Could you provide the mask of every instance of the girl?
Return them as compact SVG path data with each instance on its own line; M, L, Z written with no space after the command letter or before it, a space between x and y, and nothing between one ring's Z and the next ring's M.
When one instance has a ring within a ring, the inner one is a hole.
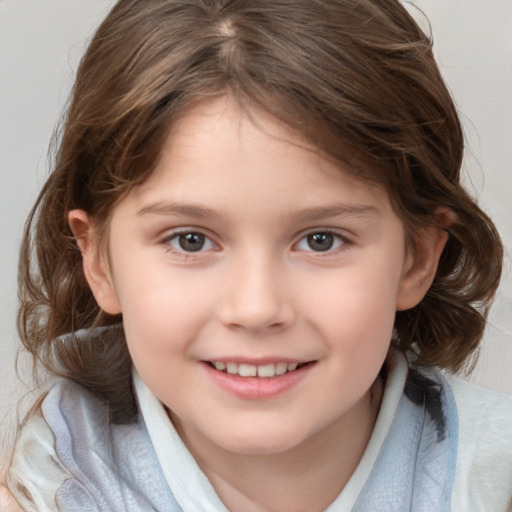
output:
M456 111L434 61L429 40L398 2L391 0L121 0L100 27L79 68L55 166L29 218L21 256L19 324L22 340L36 361L60 378L33 408L22 425L6 475L5 498L12 510L39 511L341 511L507 511L512 503L512 398L461 382L450 374L468 365L482 337L486 315L501 274L502 246L492 223L459 184L463 139Z

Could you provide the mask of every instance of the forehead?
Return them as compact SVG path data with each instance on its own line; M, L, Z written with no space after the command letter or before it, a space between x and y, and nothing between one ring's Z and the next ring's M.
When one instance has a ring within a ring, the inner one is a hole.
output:
M385 208L389 206L388 197L382 188L357 178L342 165L327 158L297 133L259 109L244 109L228 95L213 100L201 103L190 109L173 124L163 146L158 164L152 175L133 192L138 203L166 201L170 194L176 200L193 198L226 207L240 197L247 199L247 207L265 204L269 210L287 206L300 200L305 207L316 206L322 203L343 202L350 204L366 203Z

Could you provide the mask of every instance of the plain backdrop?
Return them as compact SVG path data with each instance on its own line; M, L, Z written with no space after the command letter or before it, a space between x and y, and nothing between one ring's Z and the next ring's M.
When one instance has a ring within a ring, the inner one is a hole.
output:
M53 128L63 110L78 62L93 31L113 3L109 0L0 0L0 299L0 362L0 436L12 431L16 420L16 404L25 387L16 377L14 362L19 343L15 328L17 255L23 222L48 171L46 157ZM512 22L512 0L416 0L415 5L421 8L431 22L435 53L444 76L454 96L465 126L468 150L464 167L465 183L499 227L508 250L503 280L490 319L477 368L470 378L485 386L512 392L512 274L511 270L512 234ZM21 378L30 374L22 365ZM422 26L429 28L423 18Z

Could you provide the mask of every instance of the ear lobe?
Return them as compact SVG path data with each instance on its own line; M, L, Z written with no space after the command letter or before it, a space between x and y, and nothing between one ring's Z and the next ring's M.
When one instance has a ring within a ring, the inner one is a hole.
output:
M435 277L440 257L448 239L448 233L446 230L455 220L455 214L449 210L444 208L438 210L435 223L422 230L416 241L415 250L415 254L411 256L401 282L397 297L397 303L396 307L397 311L410 309L416 306L423 298L432 284Z
M100 308L111 315L115 315L121 313L121 308L114 285L111 278L108 263L101 249L99 240L92 221L87 213L82 210L71 210L68 215L68 223L76 239L78 247L82 255L82 262L84 274L94 296Z

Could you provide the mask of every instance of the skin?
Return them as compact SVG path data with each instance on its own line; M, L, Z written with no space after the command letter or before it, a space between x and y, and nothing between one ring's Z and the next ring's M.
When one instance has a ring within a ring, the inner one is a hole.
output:
M9 491L4 485L0 485L0 510L7 512L23 512L23 511L16 502L13 497Z
M396 311L413 307L422 299L432 281L447 234L436 226L424 230L413 257L406 251L404 229L383 189L362 183L309 147L286 127L258 110L251 111L251 121L230 97L225 97L197 105L175 123L162 149L161 159L153 175L114 208L109 226L108 257L104 255L92 221L85 211L73 210L68 217L83 254L84 272L99 305L110 314L122 313L128 345L135 367L146 384L167 408L174 425L229 510L242 512L323 510L340 493L361 458L372 431L382 396L380 384L374 385L389 348ZM243 361L286 361L311 362L303 376L289 389L268 398L250 399L236 396L213 381L205 361ZM197 251L183 250L184 233L204 235L204 245ZM311 236L327 241L327 250L319 250Z

